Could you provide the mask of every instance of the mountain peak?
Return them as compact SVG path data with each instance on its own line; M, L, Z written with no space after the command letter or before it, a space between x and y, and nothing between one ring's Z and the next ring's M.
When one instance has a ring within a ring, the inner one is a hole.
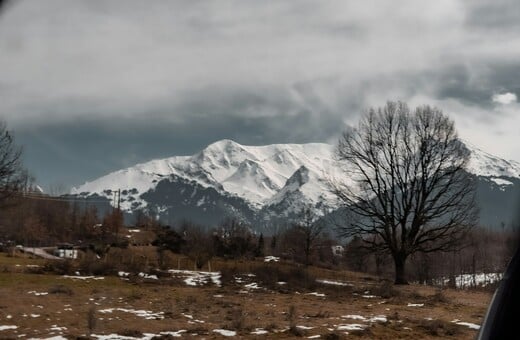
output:
M502 159L487 152L467 141L461 139L462 142L470 152L470 159L468 165L468 170L469 172L479 176L494 177L513 177L520 178L520 163L510 160L510 161Z

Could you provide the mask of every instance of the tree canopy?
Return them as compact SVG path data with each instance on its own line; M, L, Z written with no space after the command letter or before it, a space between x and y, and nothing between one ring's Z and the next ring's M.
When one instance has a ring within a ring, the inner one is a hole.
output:
M465 170L469 160L470 152L458 138L454 123L441 110L428 106L417 107L413 111L403 102L388 102L384 107L368 109L356 128L352 128L343 133L338 143L336 153L344 180L333 180L331 184L332 190L349 213L345 223L339 229L342 235L347 237L358 236L362 237L367 247L375 251L387 251L394 258L396 273L395 283L406 283L405 263L408 256L416 252L447 251L459 246L467 230L475 224L477 213L474 196L475 188L473 177Z

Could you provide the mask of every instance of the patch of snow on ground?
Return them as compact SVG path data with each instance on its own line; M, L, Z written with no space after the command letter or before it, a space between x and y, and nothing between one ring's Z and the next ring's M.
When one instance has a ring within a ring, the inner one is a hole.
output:
M453 278L455 282L455 286L461 289L473 287L485 287L490 284L496 283L496 282L501 280L503 276L503 273L478 273L474 275L472 274L464 274L458 275ZM450 285L450 278L443 277L432 280L434 285L446 286Z
M319 335L315 335L307 337L309 339L313 339L322 337Z
M47 292L43 292L29 291L28 294L32 294L36 296L42 296L50 294Z
M118 311L127 313L131 313L139 317L145 318L145 319L149 320L160 319L164 319L164 312L155 312L143 310L139 310L120 308L109 308L107 309L103 309L98 311L101 313L111 313L115 311Z
M424 303L418 304L420 303L413 304L415 303L408 303L408 305L406 306L411 307L423 307L424 305Z
M330 285L343 286L355 286L352 284L339 281L328 280L324 279L317 279L316 281L319 283Z
M268 331L262 328L256 328L255 330L251 332L251 334L256 335L261 335L268 334Z
M220 335L229 337L236 336L236 332L234 331L222 329L214 329L213 332L220 334Z
M265 256L264 258L264 262L279 262L280 258L275 256Z
M345 330L347 331L364 330L366 327L366 325L358 324L342 324L337 326L337 330L341 331Z
M119 277L127 277L131 274L130 273L122 271L119 271L118 274Z
M248 289L261 289L260 285L259 287L258 284L256 282L252 282L254 283L246 284L244 287Z
M0 325L0 331L12 329L17 329L18 327L19 326L11 325Z
M452 321L452 322L458 325L465 326L466 326L471 329L478 330L479 330L481 326L473 323L465 322L461 322L457 319L456 319Z
M167 332L162 332L159 334L164 335L168 335L174 337L182 337L182 333L184 333L187 331L185 330L180 330L175 332L171 331Z
M384 315L376 315L368 318L361 315L344 315L340 317L346 319L359 320L365 322L369 322L373 323L378 322L386 323L388 321L386 316Z
M66 278L82 280L87 280L91 279L96 280L101 280L105 279L104 277L90 276L73 276L65 275L61 277L64 278Z
M319 297L325 297L325 294L316 292L313 292L305 294L308 295L313 295Z
M137 275L140 277L144 279L149 279L158 280L158 279L157 275L151 275L144 273L141 272Z
M384 315L378 315L374 316L367 320L370 322L377 322L386 323L388 321L386 316Z
M220 279L221 275L220 272L191 271L185 270L173 270L167 270L174 276L179 276L183 278L185 283L190 286L195 286L204 285L210 282L210 281L214 284L220 287L221 283Z
M314 328L315 327L301 325L299 325L297 326L296 327L303 330L309 330Z
M373 298L377 298L377 296L373 295L361 295L361 297L366 298L370 298L368 299Z
M364 320L362 321L366 320L366 318L360 315L345 315L340 317L345 318L347 318L357 320Z

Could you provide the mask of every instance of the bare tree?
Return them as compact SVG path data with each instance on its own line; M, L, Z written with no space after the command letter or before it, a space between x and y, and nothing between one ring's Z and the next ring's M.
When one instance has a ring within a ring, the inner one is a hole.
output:
M459 141L453 122L438 109L427 106L418 107L412 113L404 102L388 102L384 108L369 109L362 118L358 127L346 131L340 139L337 148L337 156L340 170L347 179L343 181L331 180L332 190L350 213L347 223L338 228L344 237L361 236L370 250L390 252L395 264L395 284L406 284L405 265L408 256L416 252L447 251L458 246L468 230L475 224L477 213L474 196L474 180L465 170L469 159L469 150Z
M297 229L303 236L304 243L303 244L303 249L305 257L305 264L306 266L310 264L310 258L315 246L316 241L322 233L324 228L324 225L318 221L317 217L312 211L310 207L304 207L300 214L300 221L294 225Z
M19 191L23 190L27 183L28 175L24 168L23 169L21 158L22 152L21 148L16 146L12 135L4 121L0 121L0 203L4 203L9 198Z
M184 243L181 251L192 261L194 262L196 270L201 270L203 266L211 260L214 256L213 241L210 233L201 226L196 225L188 221L183 221L179 231L184 237Z

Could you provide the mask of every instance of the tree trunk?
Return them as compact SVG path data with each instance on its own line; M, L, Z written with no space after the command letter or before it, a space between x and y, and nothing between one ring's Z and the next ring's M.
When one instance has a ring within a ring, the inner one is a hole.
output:
M408 284L406 277L405 270L406 256L405 256L401 254L397 254L392 257L394 257L395 269L395 284Z

